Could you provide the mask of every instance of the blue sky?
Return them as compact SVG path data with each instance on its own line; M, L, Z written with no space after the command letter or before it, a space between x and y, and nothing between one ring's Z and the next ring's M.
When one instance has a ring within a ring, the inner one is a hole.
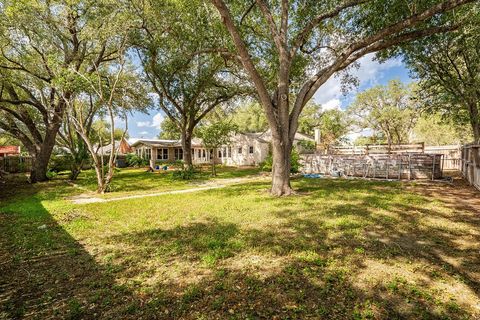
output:
M358 91L362 91L378 84L385 84L392 79L398 79L404 82L408 82L412 81L406 68L400 59L391 59L383 63L380 63L374 60L374 55L372 54L363 58L359 61L360 67L352 72L359 79L359 87L344 96L341 91L341 83L339 78L333 77L323 85L315 95L313 99L324 107L324 109L337 108L345 109L355 96ZM140 113L135 113L129 117L129 134L130 138L155 138L160 132L159 126L164 117L163 113L158 109L151 109L148 114Z

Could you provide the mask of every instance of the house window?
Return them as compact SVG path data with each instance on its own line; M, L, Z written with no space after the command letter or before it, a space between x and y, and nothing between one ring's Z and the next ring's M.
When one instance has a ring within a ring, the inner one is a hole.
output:
M230 158L231 158L232 150L231 146L230 148L229 146L227 149L227 157Z
M222 150L220 149L218 149L218 158L222 158Z
M179 148L175 148L177 149L174 149L174 154L175 160L183 160L183 149Z
M204 149L202 149L202 157L205 158L206 158L206 150Z
M157 160L168 160L168 148L161 148L157 150Z
M198 149L198 158L202 158L202 150L200 149Z
M147 149L145 149L145 159L150 160L151 158L151 149L149 148Z
M253 154L254 152L254 147L253 146L249 146L249 154Z
M191 151L192 159L196 158L195 157L195 151L192 147Z
M239 147L238 150L238 154L242 154L242 147Z

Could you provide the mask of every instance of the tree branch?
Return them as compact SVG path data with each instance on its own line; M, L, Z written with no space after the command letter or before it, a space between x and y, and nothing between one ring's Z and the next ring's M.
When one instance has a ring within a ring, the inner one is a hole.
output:
M290 54L293 58L297 52L300 47L305 43L313 29L321 23L327 19L329 19L339 15L343 10L371 1L372 0L351 0L345 2L341 4L329 11L319 15L307 24L302 31L298 34L293 42Z

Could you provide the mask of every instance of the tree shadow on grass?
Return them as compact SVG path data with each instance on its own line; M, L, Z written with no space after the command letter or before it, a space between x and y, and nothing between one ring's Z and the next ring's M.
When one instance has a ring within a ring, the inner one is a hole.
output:
M340 233L346 234L344 238L332 236L333 231L313 219L299 217L293 212L287 210L277 213L284 223L270 230L250 228L246 230L235 224L212 220L180 226L172 229L155 229L144 232L131 232L111 237L109 241L118 244L115 254L121 269L128 269L136 275L142 270L149 275L141 281L145 283L156 281L145 298L160 317L168 318L245 319L284 319L311 318L338 319L355 318L400 319L439 319L443 318L460 319L468 317L469 312L456 305L436 299L429 290L433 277L425 272L426 282L416 282L400 275L367 285L357 283L358 277L370 268L369 259L381 262L384 269L389 266L385 259L393 259L402 256L415 259L425 259L435 267L442 268L444 261L424 255L415 256L401 250L392 251L389 244L380 246L377 238L348 236L350 231L358 229L358 226L340 226ZM393 241L398 236L409 236L408 231L394 233L391 229L389 234L382 235ZM133 255L135 259L123 259ZM368 209L361 213L364 218Z
M124 313L128 313L128 306L136 299L127 290L116 284L108 265L101 266L95 260L81 245L65 231L42 205L43 195L36 194L41 185L23 186L17 183L7 186L19 190L23 201L17 201L15 206L4 206L0 208L0 319L90 319L107 318ZM47 187L61 189L61 185L54 182L41 184L43 190ZM64 217L67 219L86 219L72 212Z
M348 183L329 182L333 188L325 188L321 183L303 187L310 195L287 199L260 197L262 201L271 201L275 204L273 213L277 218L270 227L255 227L214 219L194 222L169 229L156 228L109 236L102 240L104 263L100 264L52 218L37 195L32 194L24 204L28 210L11 208L6 212L0 210L1 254L0 275L0 318L66 318L95 319L99 318L144 319L300 319L369 319L460 319L477 316L459 304L437 299L431 285L453 279L464 289L469 289L477 298L479 294L475 267L478 257L471 247L464 248L456 241L461 235L458 230L445 230L440 227L426 227L424 217L455 218L425 207L427 199L417 199L400 205L389 203L388 199L403 191L373 183L355 183L350 186L359 193L345 198L343 202L324 207L314 198L334 197L349 190ZM242 197L252 192L260 192L265 184L254 184L254 191L239 186L215 191L230 196ZM478 230L478 221L468 219L468 215L461 221ZM426 267L411 271L408 264L423 263ZM64 219L89 219L71 212ZM291 209L290 204L305 203L304 209ZM462 258L459 264L452 263L447 257ZM479 243L478 234L471 233L472 241ZM374 277L370 280L361 280L365 275ZM45 223L47 229L37 229ZM409 278L409 273L419 278Z

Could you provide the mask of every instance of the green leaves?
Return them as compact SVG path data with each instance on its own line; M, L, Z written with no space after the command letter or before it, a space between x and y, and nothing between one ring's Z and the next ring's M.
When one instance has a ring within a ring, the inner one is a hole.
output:
M208 125L206 125L199 128L198 133L199 137L203 139L203 145L207 148L217 148L221 146L230 144L231 140L231 136L237 129L237 127L229 121L218 121Z
M387 139L388 143L403 143L408 142L410 129L412 129L418 116L418 106L412 86L406 85L397 80L392 80L385 86L377 86L367 90L358 94L354 102L348 109L349 114L351 114L357 126L362 129L371 129L375 133L380 132L384 134Z

